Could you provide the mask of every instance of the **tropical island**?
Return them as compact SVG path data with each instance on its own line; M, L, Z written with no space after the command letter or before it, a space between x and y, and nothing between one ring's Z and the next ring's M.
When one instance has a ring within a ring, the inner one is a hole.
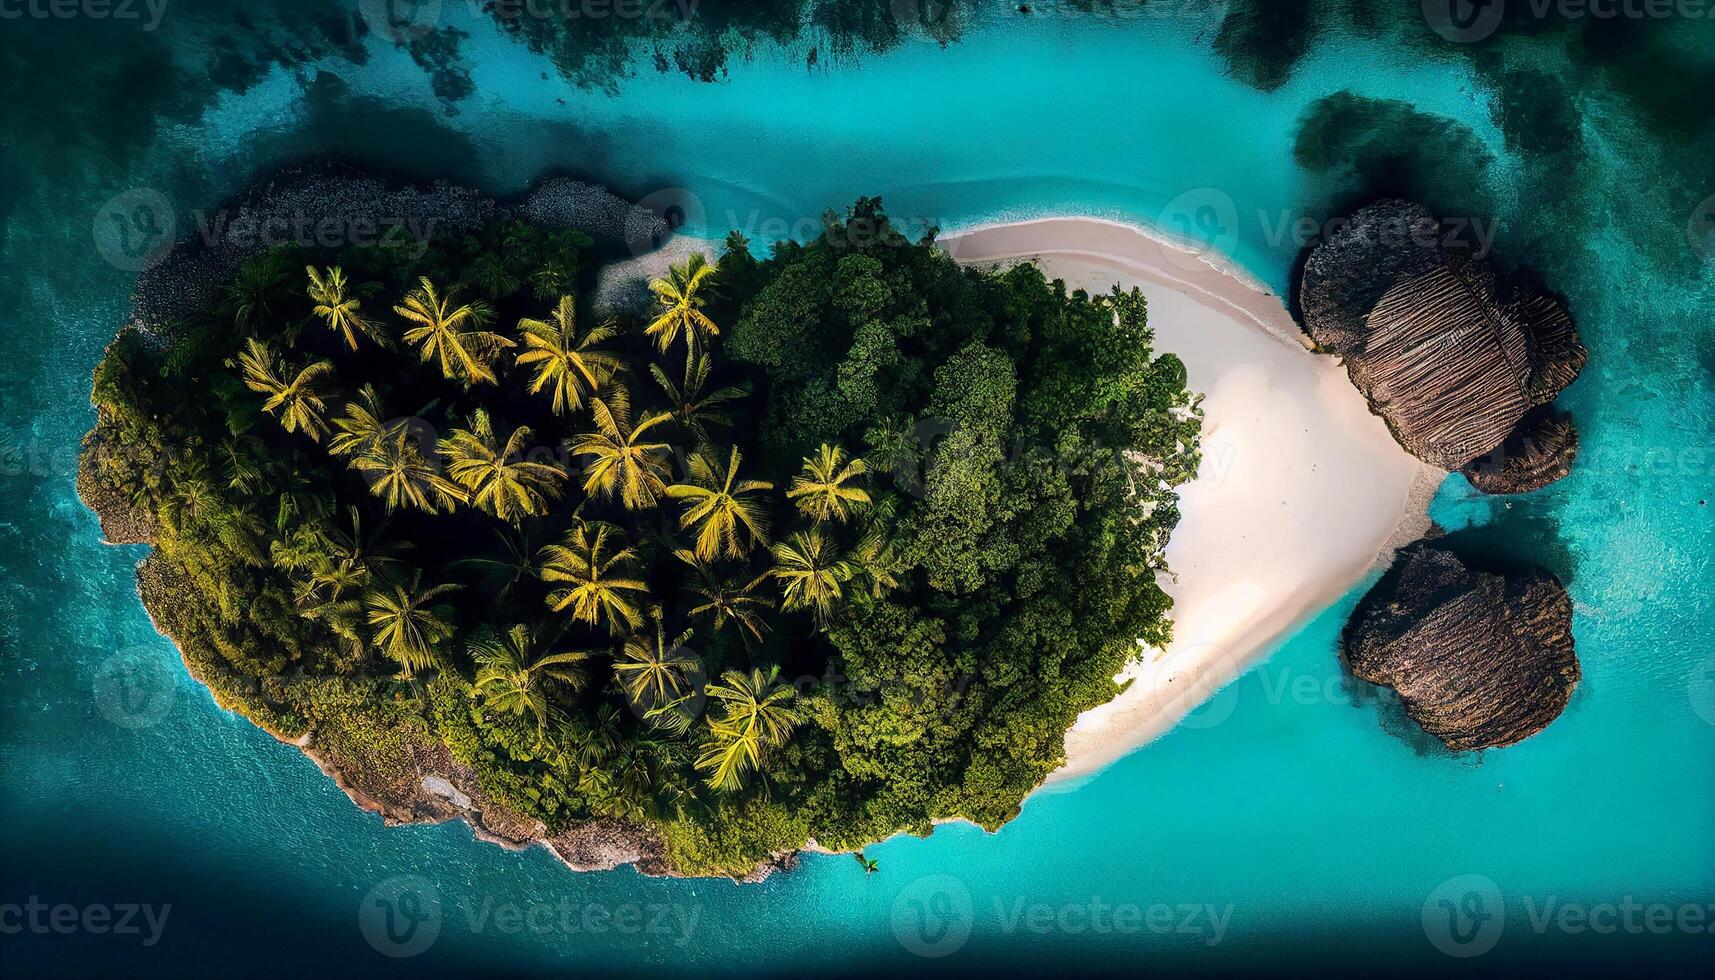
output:
M543 843L574 868L633 861L646 873L747 876L806 847L841 851L955 818L997 828L1065 757L1064 735L1081 713L1111 700L1138 645L1169 641L1163 552L1179 514L1174 490L1197 473L1200 411L1177 358L1154 353L1146 303L1137 290L1071 291L1030 264L980 271L893 230L878 200L861 200L810 243L781 242L763 259L735 234L714 261L696 254L651 283L647 309L596 309L588 302L601 252L588 234L499 212L419 246L393 241L331 249L288 244L245 255L218 289L167 321L122 330L95 374L98 415L79 487L121 537L154 545L138 574L146 607L221 703L314 757L355 798L397 821L466 817L480 834L510 844Z

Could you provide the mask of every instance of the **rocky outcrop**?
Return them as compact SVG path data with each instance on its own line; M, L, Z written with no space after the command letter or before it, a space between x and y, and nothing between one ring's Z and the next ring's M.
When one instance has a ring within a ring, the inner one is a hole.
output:
M1541 406L1529 412L1500 446L1464 467L1461 472L1475 488L1487 494L1517 494L1539 489L1568 475L1578 452L1578 432L1570 417L1550 406Z
M1300 295L1305 327L1320 352L1341 356L1351 379L1408 452L1441 469L1461 469L1516 436L1528 412L1551 401L1581 370L1588 356L1562 303L1521 280L1502 276L1489 260L1453 243L1442 223L1423 205L1386 200L1362 209L1306 259Z
M1396 690L1407 715L1427 732L1457 751L1511 745L1539 732L1563 712L1581 676L1571 631L1572 604L1566 591L1552 575L1540 569L1524 576L1505 576L1473 570L1454 554L1425 541L1402 550L1393 571L1360 603L1342 638L1342 660L1355 677Z

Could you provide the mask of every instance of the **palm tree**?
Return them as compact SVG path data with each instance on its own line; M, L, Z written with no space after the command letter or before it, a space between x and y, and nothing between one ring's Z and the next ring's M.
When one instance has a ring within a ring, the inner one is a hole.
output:
M787 612L810 607L818 621L825 624L832 605L843 596L842 585L853 577L857 570L851 562L837 555L832 541L818 527L795 533L786 541L775 544L772 549L777 566L769 573L784 583L783 607Z
M899 558L894 538L892 522L899 505L898 495L884 492L874 504L866 516L861 535L851 551L850 561L855 570L854 578L868 585L866 596L878 600L888 591L899 586L897 574L903 570L903 564Z
M394 310L400 316L417 325L405 331L404 341L417 345L422 361L438 360L443 376L450 380L461 380L467 387L477 383L495 383L497 379L491 364L501 348L516 346L513 340L484 329L493 316L490 306L481 301L453 306L453 291L442 297L427 277L420 277L418 288L411 291Z
M762 505L753 495L774 488L770 481L737 479L742 456L735 445L724 468L703 453L692 454L689 463L691 483L674 485L666 489L667 495L691 504L681 517L681 530L701 525L694 548L697 557L707 563L723 555L742 559L756 543L766 544L768 525ZM740 528L744 530L745 540L741 541Z
M627 638L613 664L616 676L632 703L641 710L647 712L673 702L691 692L695 675L700 668L700 661L683 646L694 634L689 628L670 640L665 637L663 621L656 609L654 637L652 642L641 636L634 635Z
M502 520L516 523L522 517L547 513L549 499L558 497L565 474L557 465L528 461L522 457L533 433L529 427L517 427L502 445L497 441L487 412L479 407L473 417L474 430L455 429L438 451L448 462L448 473L452 480L466 490L472 504Z
M710 716L711 741L695 764L710 773L705 781L711 788L727 791L739 789L747 772L761 768L767 751L783 745L803 717L787 705L796 695L792 688L778 682L778 666L766 674L757 668L745 673L735 670L726 670L719 683L709 685L708 695L722 705L720 717Z
M446 584L423 588L419 570L408 584L393 583L390 587L370 590L364 595L368 623L372 631L372 642L384 655L398 663L406 677L413 677L417 671L433 666L438 647L453 635L451 607L435 601L455 592L457 586Z
M814 455L804 459L801 473L795 477L787 494L788 498L796 500L801 511L818 522L829 520L845 522L853 511L862 509L870 503L870 496L864 489L850 484L866 473L865 461L860 458L847 459L843 449L823 443Z
M583 690L587 683L587 664L593 654L584 651L566 650L538 655L535 651L536 639L524 624L512 626L504 637L486 634L472 641L468 650L479 667L474 687L491 709L517 714L529 713L535 717L539 731L545 731L553 709L551 697L553 687L559 686L573 693Z
M617 330L609 323L580 334L577 327L575 304L570 296L561 296L550 321L525 318L518 323L526 348L515 356L519 367L534 366L534 376L529 388L531 395L551 388L553 412L557 415L566 415L582 409L585 397L594 394L621 368L618 356L596 347L616 336Z
M357 456L371 452L389 436L389 424L385 421L386 411L378 393L372 384L366 383L359 388L358 398L346 404L343 415L332 422L335 432L328 445L328 452L336 457Z
M600 766L611 758L620 747L622 740L619 710L611 703L604 703L599 707L593 720L586 720L582 723L568 724L566 734L575 747L575 761L582 770L589 770Z
M266 346L252 336L240 356L244 382L251 390L267 396L262 409L276 415L287 433L301 431L317 443L328 430L325 417L328 381L334 373L333 364L327 360L316 361L295 374L282 362L277 363ZM291 381L284 380L287 374L292 374Z
M264 474L259 459L265 455L266 449L260 439L251 434L243 434L222 439L219 452L224 474L227 478L227 488L245 495L253 494L261 488Z
M660 311L645 329L646 335L654 338L660 350L666 352L683 331L686 339L688 359L694 355L699 341L719 334L719 329L702 310L706 298L699 293L716 273L716 267L708 264L706 255L694 252L684 264L670 266L667 276L651 280L649 287L657 299Z
M304 267L309 281L307 293L314 303L312 314L322 319L328 328L342 336L350 349L354 351L358 349L358 333L367 336L378 343L383 341L377 326L359 313L361 300L348 292L346 276L340 266L331 266L321 273L312 265Z
M574 620L592 625L604 624L615 635L643 624L637 605L626 593L647 594L648 588L645 582L635 576L636 550L625 545L623 533L613 524L579 520L569 532L562 544L546 546L541 553L541 576L544 581L566 583L570 588L556 590L547 597L548 604L557 612L571 611Z
M730 621L739 627L741 637L747 646L753 641L760 642L770 627L761 613L774 608L773 600L754 594L769 577L769 573L765 573L747 582L718 579L700 564L697 568L698 580L687 589L705 601L689 609L691 617L712 616L714 628L719 631Z
M242 262L232 282L226 289L226 304L239 328L249 330L253 325L271 317L276 304L286 300L289 295L290 270L284 250L275 249L252 256Z
M511 528L496 528L495 533L500 542L500 549L487 555L461 559L453 563L454 568L476 570L480 576L479 585L492 594L494 602L504 602L521 581L540 578L539 549L529 533Z
M858 862L864 869L866 873L866 878L873 875L879 868L877 861L867 858L863 851L859 851L854 855Z
M666 412L650 413L633 427L628 392L619 386L606 399L594 398L592 411L597 431L580 436L572 445L572 455L590 456L584 488L587 494L611 497L617 489L625 509L638 510L654 506L657 498L666 492L665 478L670 473L664 454L669 443L642 441L646 432L671 418Z
M363 474L375 496L382 498L389 513L401 506L409 506L431 514L452 510L467 499L462 489L441 475L435 459L424 451L407 424L395 424L387 429L383 438L351 461L351 466Z
M711 425L730 426L732 419L716 406L748 396L748 389L740 386L727 386L705 393L711 367L711 360L706 353L688 359L682 386L673 382L659 365L651 364L650 372L665 394L676 422L700 444L709 442L707 427Z

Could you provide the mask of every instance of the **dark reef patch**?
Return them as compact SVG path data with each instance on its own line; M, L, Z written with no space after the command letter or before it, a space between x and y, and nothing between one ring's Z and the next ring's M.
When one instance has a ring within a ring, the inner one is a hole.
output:
M1274 0L1266 4L1233 6L1228 12L1214 41L1214 49L1225 61L1228 74L1250 86L1265 91L1272 91L1287 83L1298 62L1305 56L1317 31L1319 20L1314 0Z

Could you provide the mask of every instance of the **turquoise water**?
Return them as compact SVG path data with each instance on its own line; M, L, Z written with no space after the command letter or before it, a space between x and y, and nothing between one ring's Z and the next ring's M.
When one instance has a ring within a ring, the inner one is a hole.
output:
M1522 156L1495 120L1493 93L1465 60L1404 58L1381 38L1321 37L1285 87L1266 95L1228 79L1198 25L1151 32L1075 16L979 28L948 49L924 41L813 72L798 53L759 48L716 86L645 71L612 96L575 90L456 3L448 5L477 94L446 104L404 53L371 40L365 65L331 57L211 82L197 9L146 41L125 33L49 34L91 65L143 66L35 91L7 82L0 392L6 458L0 507L1 902L172 903L157 945L122 936L0 936L0 964L76 973L121 961L152 974L238 961L272 972L768 972L1102 968L1216 970L1337 963L1428 971L1451 965L1427 937L1423 908L1445 881L1471 873L1493 879L1507 911L1489 969L1550 953L1589 967L1608 957L1706 955L1710 935L1604 936L1532 927L1545 902L1706 904L1715 898L1715 635L1712 401L1715 278L1683 231L1715 180L1709 173L1710 123L1664 122L1616 93L1626 80L1561 64L1545 44L1524 50L1573 91L1583 151ZM1356 594L1304 625L1264 663L1169 736L1078 785L1039 795L998 835L958 825L869 849L882 870L867 880L850 857L816 857L762 885L644 880L629 870L574 876L539 851L516 854L473 841L464 825L389 829L353 807L310 762L213 705L143 616L131 574L141 550L107 548L74 494L70 461L89 422L88 375L123 314L131 276L101 261L89 229L105 199L135 186L160 190L187 219L251 177L305 153L335 152L424 176L453 176L505 193L555 169L593 176L639 198L672 189L701 205L703 233L789 234L861 194L884 194L893 213L944 227L1052 213L1088 213L1167 226L1211 200L1227 211L1211 238L1250 271L1284 291L1299 243L1270 230L1357 191L1357 178L1294 161L1301 121L1319 98L1347 89L1455 123L1417 132L1427 164L1402 179L1502 218L1502 238L1568 296L1595 355L1564 401L1581 426L1585 457L1570 480L1508 504L1477 496L1455 476L1442 489L1432 513L1480 548L1549 566L1569 583L1585 680L1567 713L1544 735L1508 750L1456 758L1432 750L1341 685L1333 645ZM414 959L386 960L365 940L358 911L373 888L413 875L442 908L439 938ZM171 690L160 719L140 729L115 725L108 683L115 652ZM586 906L625 916L636 905L642 924L585 928ZM508 908L550 909L508 932ZM1114 925L1113 906L1137 910L1136 929ZM159 109L158 122L138 118L126 95Z

